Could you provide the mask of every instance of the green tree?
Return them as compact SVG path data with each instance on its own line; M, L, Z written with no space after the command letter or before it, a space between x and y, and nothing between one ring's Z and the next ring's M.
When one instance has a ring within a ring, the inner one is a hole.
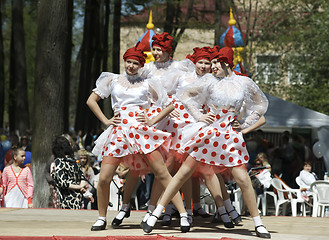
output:
M284 87L283 91L286 99L303 106L329 115L329 90L328 86L329 80L329 73L328 69L329 63L329 20L329 3L325 0L317 0L313 1L303 0L275 0L268 3L267 9L262 20L262 26L258 41L264 48L271 52L281 53L279 65L281 70L277 73L281 76L289 80L288 85Z

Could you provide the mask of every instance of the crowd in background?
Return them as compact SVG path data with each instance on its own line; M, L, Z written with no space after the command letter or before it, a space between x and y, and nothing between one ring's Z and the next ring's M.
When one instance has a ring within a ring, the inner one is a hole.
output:
M259 130L253 133L245 136L247 146L250 156L250 160L247 167L249 171L251 168L269 165L271 175L276 174L282 178L289 186L296 187L295 179L304 168L304 163L308 161L311 166L314 162L314 158L310 149L305 143L304 139L299 135L294 135L286 131L281 134L281 141L279 145L275 145L266 139L262 130ZM80 194L81 202L73 208L97 209L97 185L98 177L101 165L101 159L99 159L91 153L97 135L80 131L63 135L70 143L73 155L71 156L72 162L79 170L79 175L76 180L86 182L84 186L77 190ZM24 156L24 160L21 165L22 169L26 167L31 168L32 152L32 140L30 131L26 131L23 135L19 136L14 133L9 133L2 129L0 135L0 168L2 175L5 168L14 164L14 159L13 150L18 149L25 151ZM60 188L56 182L52 173L55 169L55 158L53 153L47 162L45 170L45 177L49 185L50 192L49 207L60 208L71 208L60 204L59 200ZM138 203L139 206L134 206L136 202L132 201L133 208L146 209L154 176L151 174L142 179L144 180L139 182L139 187L137 191ZM121 165L117 172L121 179L124 179L128 169ZM4 189L3 181L1 181L1 194L2 206L5 206L4 197L9 191ZM254 187L257 193L261 193L262 186L258 189Z

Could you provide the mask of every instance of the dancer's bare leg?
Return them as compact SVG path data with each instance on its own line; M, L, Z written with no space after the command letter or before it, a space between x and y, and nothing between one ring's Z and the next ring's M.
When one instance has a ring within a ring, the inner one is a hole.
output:
M129 171L126 177L126 181L124 186L123 199L123 203L121 208L119 212L115 218L113 219L112 224L113 227L118 227L122 222L125 217L128 218L130 215L130 203L131 197L137 185L139 177L137 173L135 172Z
M182 203L182 200L178 193L179 190L182 186L191 176L199 164L196 160L189 156L184 162L170 182L165 189L165 191L160 199L156 208L148 219L146 223L143 227L143 230L148 233L152 231L153 226L155 225L157 219L161 214L164 208L171 200L176 205L174 200L177 195ZM180 211L181 219L181 231L184 232L189 231L189 224L187 221L188 217L186 212L182 214Z
M229 228L233 228L234 226L224 206L224 204L220 182L217 176L213 173L211 174L205 174L203 175L206 184L216 204L218 213L221 218L223 222L225 227Z
M104 157L102 163L101 169L100 172L99 181L97 187L97 194L98 208L99 218L96 222L92 227L92 230L101 230L105 229L106 225L106 217L109 201L110 193L109 195L110 189L110 184L112 180L116 170L121 160L120 158L106 157ZM111 163L109 163L110 158L111 159ZM105 222L105 227L104 225Z
M240 215L239 214L232 205L229 195L227 191L223 177L219 174L217 174L218 179L221 187L222 194L224 205L226 210L229 214L233 222L236 224L240 223L242 220Z
M239 186L241 190L243 198L254 221L255 227L256 232L258 236L266 238L270 238L270 235L266 229L263 225L261 220L259 214L257 206L256 199L252 185L251 180L244 166L237 166L230 169L234 178Z
M155 176L155 177L161 184L164 190L168 187L169 182L171 182L172 178L163 160L162 156L159 151L156 150L146 155L146 158L149 164L151 170ZM177 190L171 198L167 203L171 200L176 207L179 212L182 213L186 213L186 211L181 197Z
M202 207L200 201L200 181L199 177L192 177L192 185L193 187L192 191L193 209L193 216L200 216L203 218L207 218L211 216L211 215L206 212Z
M181 191L183 194L184 199L185 203L185 207L188 214L188 220L191 225L193 221L192 214L192 178L189 178L183 185L181 189Z

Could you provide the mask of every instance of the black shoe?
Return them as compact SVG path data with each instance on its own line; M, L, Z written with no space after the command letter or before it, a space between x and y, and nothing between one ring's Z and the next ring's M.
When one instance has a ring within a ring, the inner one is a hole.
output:
M162 219L161 225L164 226L170 226L172 221L171 216L170 214L166 214L165 212L164 216L166 216L166 215L170 217L170 219L166 221L165 221Z
M234 228L234 225L232 221L228 222L225 222L223 221L225 227L228 228ZM228 215L228 213L224 213L219 216Z
M239 215L235 218L231 220L233 221L235 225L240 224L238 223L242 222L242 220L241 215L237 213ZM237 211L234 209L230 211L229 214L234 211Z
M120 210L120 212L123 211L121 212L125 212L125 216L121 219L114 218L112 222L112 226L115 227L119 226L122 222L124 218L129 218L130 216L130 207L128 211Z
M255 227L255 231L257 236L261 238L265 238L270 239L271 237L270 233L260 233L258 230L259 227L264 227L264 228L266 227L262 225L258 225L260 226Z
M103 221L103 224L100 226L93 226L91 227L91 231L96 231L105 230L107 224L106 220L101 219L97 219Z
M213 217L212 222L213 223L219 223L220 222L219 219L219 214L217 210Z
M143 222L142 220L142 225L141 223L144 232L147 233L149 233L153 230L153 226L148 225L147 222ZM154 216L158 221L158 217L152 214L150 217Z
M199 210L202 209L203 211L202 207L198 208L197 210L193 209L193 216L201 216L203 218L209 218L211 215L207 213L199 213Z
M188 226L180 226L180 229L182 233L185 233L190 231L190 225ZM182 216L182 217L187 219L188 222L188 217Z

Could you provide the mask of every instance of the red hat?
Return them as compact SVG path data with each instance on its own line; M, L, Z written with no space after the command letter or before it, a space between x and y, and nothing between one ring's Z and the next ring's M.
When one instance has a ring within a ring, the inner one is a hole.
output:
M224 62L230 65L231 68L233 68L233 59L234 51L229 47L224 47L219 50L218 58L220 62Z
M124 53L123 58L126 62L127 59L131 59L136 60L141 64L141 67L143 67L145 63L145 59L147 56L147 55L143 53L143 48L144 50L145 46L139 42L135 46L129 49Z
M211 53L210 60L212 60L218 57L219 52L219 48L220 49L218 45L215 45L214 47L210 49L211 51L210 55Z
M152 47L157 46L161 48L164 51L168 52L170 55L172 51L172 46L173 38L166 32L161 33L163 34L157 34L152 37L153 42L152 43Z
M211 48L209 47L204 47L200 49L200 48L197 47L193 49L194 52L191 56L190 54L185 57L189 59L194 63L194 64L200 60L202 59L206 59L206 60L210 61L211 53Z

